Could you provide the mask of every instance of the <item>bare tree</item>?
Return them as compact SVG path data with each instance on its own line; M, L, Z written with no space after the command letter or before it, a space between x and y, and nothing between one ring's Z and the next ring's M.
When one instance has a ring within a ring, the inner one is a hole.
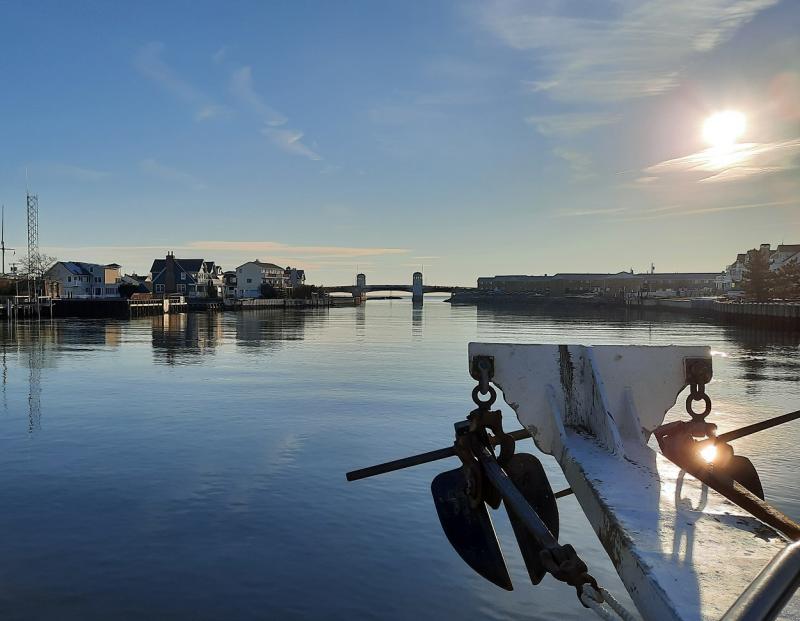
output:
M41 278L49 268L53 266L58 260L57 258L43 253L39 253L30 257L27 254L20 258L20 272L26 275L33 276L37 278Z

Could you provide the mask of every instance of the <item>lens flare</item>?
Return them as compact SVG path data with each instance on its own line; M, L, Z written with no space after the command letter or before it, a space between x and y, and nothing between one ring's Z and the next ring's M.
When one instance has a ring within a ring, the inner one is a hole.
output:
M717 454L717 448L714 444L710 444L700 450L700 454L704 460L708 463L712 463L715 458Z
M723 148L732 146L743 134L746 128L746 120L744 115L740 112L732 110L728 110L715 113L706 119L703 125L703 137L709 145L715 148Z

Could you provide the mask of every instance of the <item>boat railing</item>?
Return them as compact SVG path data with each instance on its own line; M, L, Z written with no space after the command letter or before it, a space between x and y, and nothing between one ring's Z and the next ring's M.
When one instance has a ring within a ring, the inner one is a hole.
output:
M720 621L769 621L778 617L781 611L800 585L800 540L787 545L782 551L777 554L733 604Z

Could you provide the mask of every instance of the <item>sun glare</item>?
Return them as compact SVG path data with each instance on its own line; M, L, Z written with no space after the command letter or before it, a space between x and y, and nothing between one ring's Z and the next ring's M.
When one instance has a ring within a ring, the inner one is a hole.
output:
M718 112L713 114L706 119L703 125L703 136L707 143L713 147L718 148L723 148L731 146L743 135L746 127L746 121L745 116L741 112L730 110Z
M712 463L717 455L717 448L714 444L709 444L700 451L700 453L704 460L708 463Z

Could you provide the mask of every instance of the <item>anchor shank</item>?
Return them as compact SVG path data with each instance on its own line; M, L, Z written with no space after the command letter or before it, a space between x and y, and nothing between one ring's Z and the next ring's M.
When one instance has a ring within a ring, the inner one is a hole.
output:
M526 528L536 539L544 549L554 549L559 547L558 542L540 517L527 501L487 449L483 448L477 456L480 461L489 480L512 509L517 517L523 522Z

